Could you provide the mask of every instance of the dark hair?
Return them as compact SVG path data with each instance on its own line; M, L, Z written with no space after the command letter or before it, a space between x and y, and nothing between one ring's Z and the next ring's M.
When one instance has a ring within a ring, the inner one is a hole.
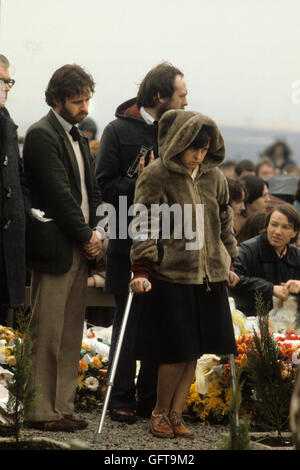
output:
M242 202L243 198L247 199L247 191L245 186L242 180L234 180L228 177L227 178L226 177L228 184L229 192L229 204L233 201L238 202Z
M296 237L294 237L291 241L291 242L295 241L296 238L299 230L300 230L300 216L297 211L292 205L287 203L288 204L280 204L274 207L273 208L267 215L266 223L266 227L268 227L272 214L277 211L284 215L285 215L288 220L288 221L291 225L292 223L293 229L296 233Z
M248 160L244 159L246 160L241 160L240 162L236 164L235 171L238 177L239 176L241 175L243 171L251 171L255 172L255 165L252 161Z
M182 72L177 68L167 62L163 62L155 67L149 71L141 83L138 90L137 99L137 103L138 107L144 106L145 107L153 108L157 103L158 98L157 95L159 92L161 98L170 98L173 94L175 90L174 85L175 78L177 75L184 76Z
M0 54L0 64L1 64L6 68L8 69L10 65L9 61L4 55Z
M208 129L207 126L203 126L195 138L192 142L185 150L192 148L193 149L199 149L205 147L205 146L210 144L211 140L211 137Z
M245 203L250 204L262 196L264 189L265 185L266 186L268 187L268 183L261 178L258 177L253 175L246 175L241 178L241 180L245 186L247 191L247 195Z
M86 72L83 68L75 64L67 64L55 71L50 80L47 88L45 94L47 104L52 107L55 106L55 99L64 103L66 99L81 94L88 89L93 93L94 92L95 84L91 75Z
M277 140L272 144L267 147L262 153L261 155L263 155L273 158L275 149L279 145L283 147L283 156L285 160L286 161L287 161L292 153L292 151L291 149L285 141L281 140Z
M252 214L246 218L246 220L238 234L236 238L239 244L245 241L258 235L266 230L266 226L267 212L257 212Z

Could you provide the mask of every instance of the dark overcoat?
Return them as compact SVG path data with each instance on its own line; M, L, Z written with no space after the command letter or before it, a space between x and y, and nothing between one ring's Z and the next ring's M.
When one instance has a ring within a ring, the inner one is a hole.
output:
M22 191L24 177L22 161L20 157L17 134L17 127L11 118L7 110L4 107L0 109L0 217L1 224L0 233L0 302L14 308L18 307L23 303L24 297L26 272L25 265L25 224L24 195Z
M244 242L239 247L239 253L234 262L234 269L240 280L233 290L232 288L230 293L235 299L237 308L244 312L248 316L256 315L255 302L255 298L256 292L260 292L266 304L271 308L273 307L273 291L274 285L279 285L291 279L300 280L300 249L290 244L288 245L286 254L280 259L268 241L266 232L263 233Z
M140 114L135 97L120 105L116 111L116 118L105 127L101 140L96 167L96 178L101 188L104 201L112 205L116 211L116 228L117 236L115 240L110 238L107 253L106 291L116 294L127 294L131 267L130 256L131 240L128 236L127 231L131 218L127 216L128 208L133 204L136 181L136 175L129 177L128 170L133 164L142 147L152 148L156 158L158 156L157 145L157 125L147 124ZM120 197L126 197L126 203L120 202Z

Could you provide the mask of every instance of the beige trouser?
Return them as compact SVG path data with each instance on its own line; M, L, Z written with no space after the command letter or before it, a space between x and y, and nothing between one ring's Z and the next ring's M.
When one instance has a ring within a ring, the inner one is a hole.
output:
M73 255L73 265L67 273L59 275L55 275L33 271L31 281L31 300L32 316L30 329L33 346L32 353L32 386L38 386L39 402L26 416L26 420L37 421L59 420L63 415L74 413L74 398L77 384L78 372L78 364L80 353L85 312L88 270L88 263L80 248L74 246Z

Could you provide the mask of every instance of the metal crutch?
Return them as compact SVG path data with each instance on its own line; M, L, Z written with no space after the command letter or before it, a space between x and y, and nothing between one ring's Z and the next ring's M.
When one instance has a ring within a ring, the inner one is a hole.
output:
M234 354L229 354L229 360L231 379L232 387L232 391L234 395L236 395L237 389L237 385L236 370L235 365ZM239 426L239 414L237 410L235 418L236 422L236 426Z
M237 383L236 370L235 365L234 354L230 354L228 355L229 359L230 373L231 377L232 389L233 394L236 395L237 389ZM236 422L236 426L239 426L239 414L237 411L235 418ZM232 279L231 274L229 276L231 282L232 280Z
M112 388L114 384L115 373L117 369L120 352L125 332L128 319L130 312L133 296L134 295L131 289L129 287L129 292L127 300L124 314L116 346L116 348L112 362L111 369L109 376L105 398L102 411L101 418L99 424L98 429L94 436L94 443L99 443L101 439L101 434L108 405ZM145 290L148 285L148 281L145 281L143 286Z

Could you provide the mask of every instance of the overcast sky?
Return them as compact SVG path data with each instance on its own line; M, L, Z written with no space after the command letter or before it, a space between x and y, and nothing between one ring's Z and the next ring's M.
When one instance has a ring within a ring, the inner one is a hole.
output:
M19 127L19 134L23 135L29 125L47 112L48 108L44 100L44 91L53 72L59 67L67 63L77 63L85 67L93 76L96 82L96 92L91 104L90 114L96 121L101 130L114 116L115 109L119 104L136 95L138 85L148 70L163 60L170 61L184 72L188 88L188 108L205 113L222 125L293 130L300 130L300 104L292 104L292 93L300 89L300 0L76 0L1 0L0 52L7 56L12 64L11 76L16 79L16 85L10 92L7 106ZM299 83L294 91L292 87L298 79Z

